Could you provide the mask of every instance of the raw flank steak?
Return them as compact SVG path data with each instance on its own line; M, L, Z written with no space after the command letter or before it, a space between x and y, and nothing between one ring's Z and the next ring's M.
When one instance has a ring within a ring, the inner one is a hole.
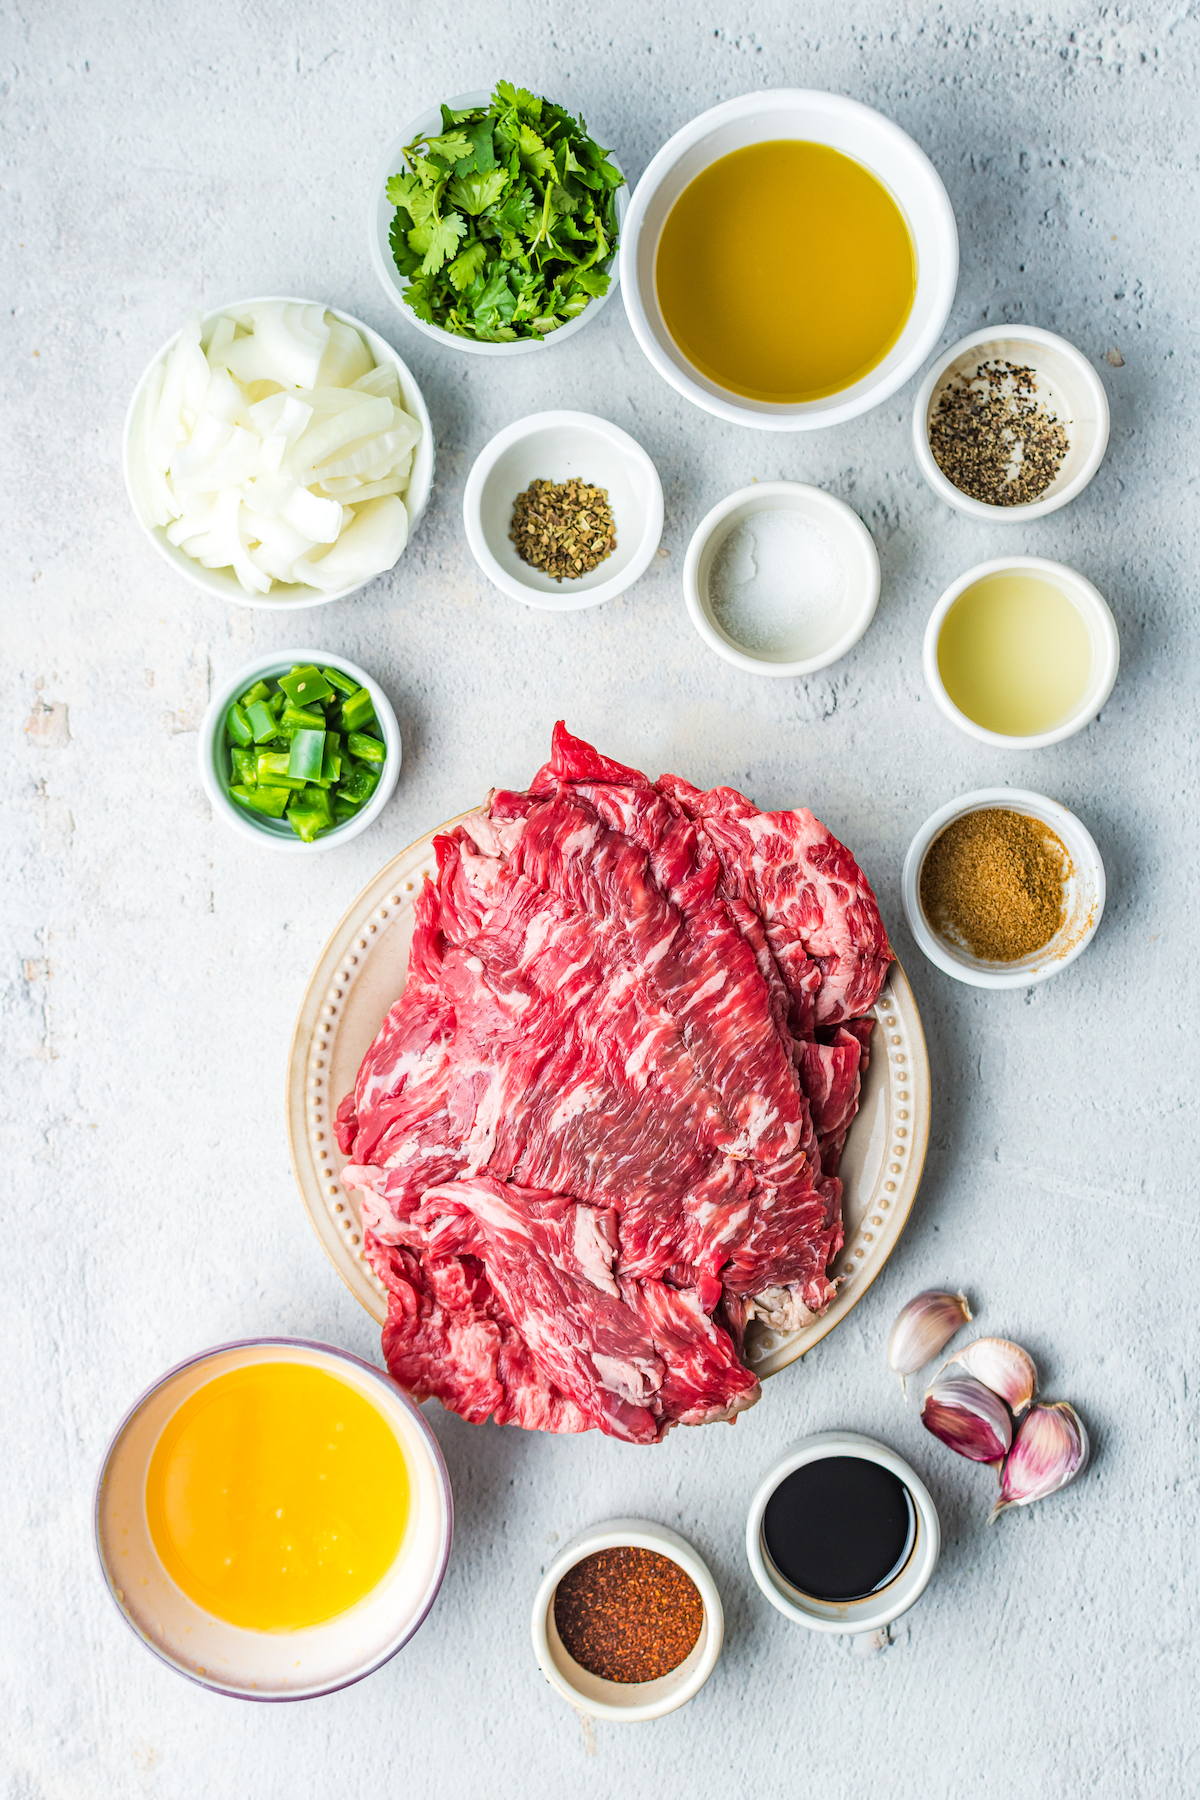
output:
M337 1115L346 1186L360 1189L366 1253L390 1294L382 1344L391 1374L416 1397L434 1396L465 1417L555 1431L599 1429L632 1442L655 1443L674 1425L730 1419L757 1400L760 1384L741 1359L745 1327L755 1315L792 1330L825 1310L835 1292L827 1271L842 1242L839 1158L857 1103L875 1002L893 957L873 893L852 855L806 810L764 813L729 787L705 793L670 775L653 782L573 737L558 724L550 760L525 793L494 791L485 807L435 842L439 871L419 895L408 976Z

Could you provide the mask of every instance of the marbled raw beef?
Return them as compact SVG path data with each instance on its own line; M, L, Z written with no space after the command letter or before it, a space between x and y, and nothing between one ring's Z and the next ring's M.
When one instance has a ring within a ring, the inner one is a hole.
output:
M337 1114L346 1186L359 1188L367 1254L390 1294L383 1346L391 1372L417 1396L435 1395L464 1416L562 1432L596 1427L632 1442L657 1442L673 1424L732 1418L758 1397L758 1382L741 1358L745 1325L757 1312L786 1329L822 1312L835 1292L827 1270L842 1241L837 1163L857 1102L874 1004L892 956L872 892L850 853L806 811L763 813L731 788L703 793L675 776L652 782L572 737L560 723L550 759L525 793L501 792L435 845L439 872L418 897L408 979Z

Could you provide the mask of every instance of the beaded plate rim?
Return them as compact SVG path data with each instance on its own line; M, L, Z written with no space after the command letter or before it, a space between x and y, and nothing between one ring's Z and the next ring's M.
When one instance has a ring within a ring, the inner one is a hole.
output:
M425 874L436 871L433 841L469 816L464 812L405 848L367 883L330 934L307 984L294 1027L288 1056L287 1121L290 1157L302 1204L318 1239L340 1277L379 1325L386 1319L386 1289L365 1260L356 1194L341 1187L340 1172L346 1161L337 1148L331 1117L342 1095L329 1096L330 1063L349 992L368 964L391 940L393 960L407 964L407 941L398 955L390 929L410 913ZM851 1173L843 1206L856 1218L832 1267L839 1293L823 1315L798 1332L776 1333L755 1320L747 1333L747 1363L763 1379L804 1356L848 1315L878 1276L902 1235L920 1184L930 1131L930 1071L924 1035L915 999L901 964L895 961L874 1009L876 1020L863 1103L848 1136L843 1169L882 1140L875 1166ZM403 987L398 966L393 1001Z

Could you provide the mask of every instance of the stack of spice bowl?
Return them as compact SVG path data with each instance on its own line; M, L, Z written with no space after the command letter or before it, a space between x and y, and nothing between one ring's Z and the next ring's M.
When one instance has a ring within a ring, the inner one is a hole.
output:
M926 821L911 843L902 872L902 897L907 922L922 952L944 972L970 985L995 989L1032 986L1061 971L1081 954L1095 935L1105 904L1105 874L1097 846L1083 823L1059 803L1031 791L997 788L974 791L948 803Z
M565 1547L546 1572L536 1594L532 1616L533 1647L539 1664L550 1685L575 1708L592 1716L620 1722L641 1722L675 1710L697 1695L715 1668L723 1643L723 1607L709 1569L686 1540L668 1528L647 1520L616 1519L582 1532Z

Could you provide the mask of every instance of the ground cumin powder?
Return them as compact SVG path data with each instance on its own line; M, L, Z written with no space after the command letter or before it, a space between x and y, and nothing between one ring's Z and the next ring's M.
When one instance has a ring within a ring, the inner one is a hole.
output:
M616 1682L635 1683L656 1680L684 1662L700 1635L705 1612L699 1591L685 1571L669 1557L631 1545L597 1552L576 1563L558 1583L554 1600L554 1619L561 1640L570 1657L591 1673Z
M920 901L929 923L943 936L984 960L1013 962L1043 947L1056 934L1065 916L1064 885L1073 865L1061 839L1043 821L1008 809L988 808L969 813L951 823L935 840L925 856L920 878Z

